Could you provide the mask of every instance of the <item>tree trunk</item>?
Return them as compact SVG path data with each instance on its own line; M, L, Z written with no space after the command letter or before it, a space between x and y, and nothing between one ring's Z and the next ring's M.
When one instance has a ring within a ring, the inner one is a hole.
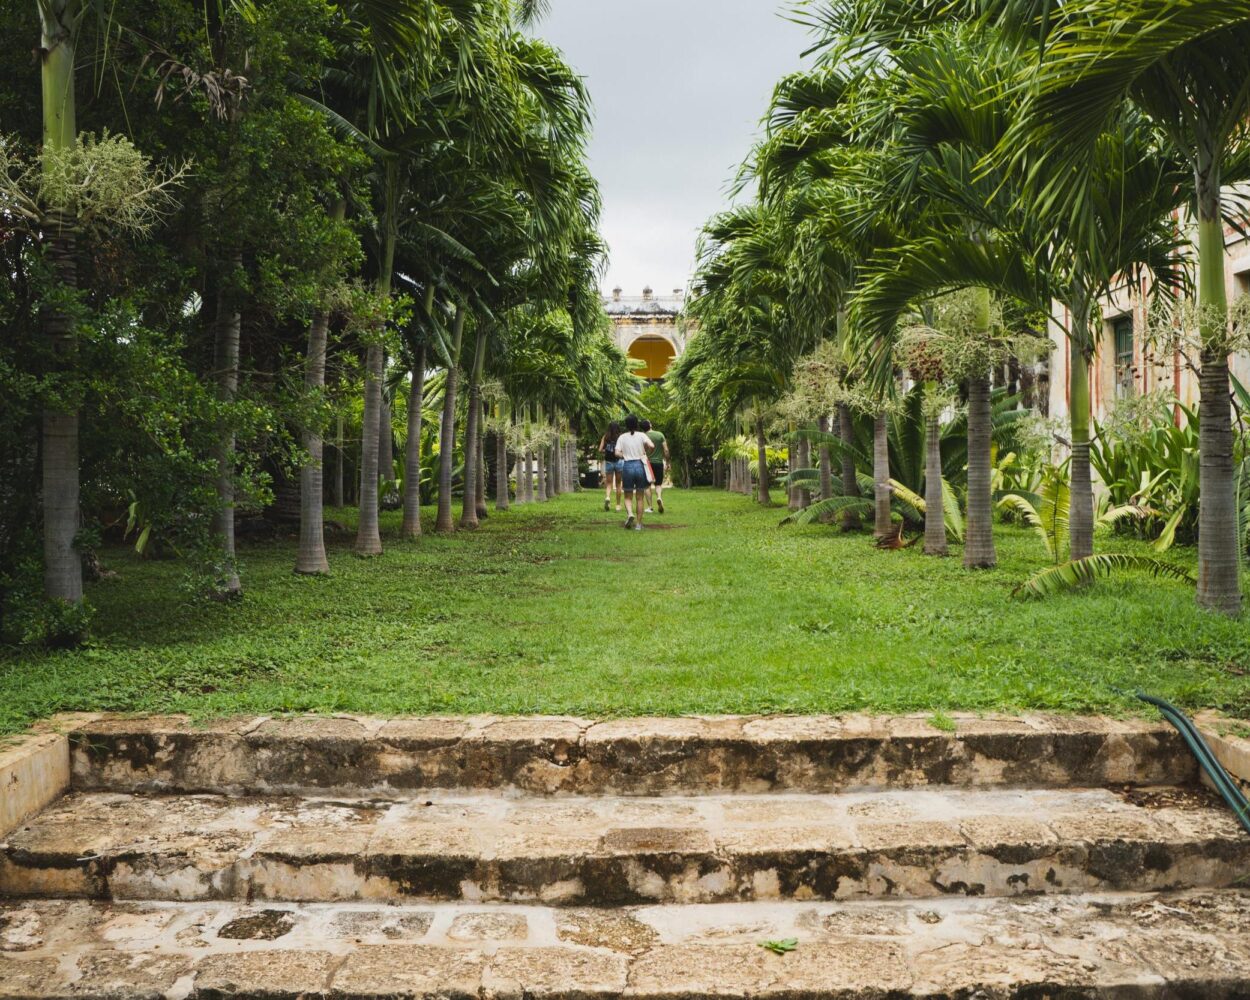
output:
M218 291L215 324L214 366L216 374L218 400L227 404L232 403L238 393L241 316L237 302L238 295L234 287L242 266L242 251L232 250L227 258L229 278ZM230 427L220 429L216 448L218 509L214 519L214 530L221 540L222 566L217 588L218 596L230 598L240 595L242 590L235 562L234 493L235 435Z
M83 596L82 558L75 545L80 520L79 424L77 408L46 408L42 415L42 498L44 569L44 588L46 597L78 604ZM71 149L77 142L75 91L75 42L73 21L78 5L70 0L52 0L39 3L43 144L46 151ZM57 283L70 294L77 289L75 220L51 212L48 224L50 258ZM44 304L40 323L57 371L70 372L77 366L74 319L56 304Z
M405 444L405 472L404 483L402 537L406 540L414 540L422 535L421 509L421 443L423 412L426 348L422 346L417 352L412 370L407 419L407 438Z
M345 506L345 479L344 420L341 412L337 415L336 424L336 442L335 446L336 458L336 472L334 484L334 506L340 509Z
M925 555L944 556L948 555L948 547L944 511L944 497L942 487L942 471L940 414L926 415L925 531L924 542Z
M819 450L820 476L820 500L826 500L832 498L833 494L832 477L832 458L830 449L827 444L821 444ZM826 415L822 415L819 419L819 428L821 432L827 434L831 429L831 419Z
M496 511L506 511L510 509L508 456L507 447L507 437L501 420L499 431L496 435Z
M1083 346L1089 343L1087 324L1080 319L1080 313L1073 311L1074 335L1071 340L1069 390L1071 447L1069 508L1070 526L1070 559L1081 559L1092 555L1094 550L1094 502L1090 458L1090 400L1087 347Z
M992 529L991 458L992 433L991 394L988 372L968 380L968 394L967 443L968 447L968 493L964 563L965 568L993 568L997 562Z
M536 501L542 503L547 501L547 481L545 463L545 446L541 446L535 451L536 467Z
M890 473L888 440L888 418L883 411L874 417L873 458L874 502L874 538L879 540L891 537L894 533L892 518Z
M324 447L321 429L315 425L304 428L303 443L308 459L301 469L300 536L295 570L296 574L319 575L328 574L329 568L324 545L324 497L323 468ZM324 391L329 313L319 311L312 320L305 363L305 387L310 397L319 396Z
M756 423L757 450L759 467L758 486L758 502L764 506L771 506L769 475L767 460L767 443L765 432L764 420L762 416L757 416Z
M806 469L811 468L811 441L804 440L799 443L799 462L801 468ZM812 504L812 494L809 488L801 487L799 491L799 509L805 509Z
M838 404L838 412L840 436L844 446L841 457L841 465L844 497L861 497L855 463L851 448L854 442L854 427L850 408L845 404ZM857 530L860 525L859 515L849 509L842 514L842 528L846 531Z
M369 345L366 351L364 399L362 418L361 450L358 497L358 528L355 552L361 557L381 556L383 549L380 535L378 485L378 435L380 419L383 372L383 347L376 342Z
M380 404L378 439L378 467L380 480L387 485L394 483L394 450L392 406L390 395L385 386L387 359L384 352L383 359L383 387Z
M445 393L440 434L439 490L436 531L442 533L454 532L455 526L452 514L455 440L455 413L458 378L458 365L461 351L466 314L463 308L458 305L453 323L453 342L451 346L452 365L446 370ZM470 464L466 455L466 468Z
M1203 345L1200 381L1199 445L1200 457L1199 561L1198 606L1234 616L1241 612L1240 568L1243 540L1239 537L1236 480L1233 467L1234 437L1232 429L1228 359L1224 224L1222 220L1219 167L1204 154L1198 163L1197 178L1199 221L1199 281L1200 329Z
M527 446L523 453L522 469L518 481L518 502L525 504L533 503L534 497L533 475L534 469L534 452Z
M464 466L462 508L460 523L462 529L475 530L480 526L477 511L477 488L480 477L478 437L481 418L480 392L481 375L484 362L486 342L485 323L478 323L473 363L470 372L466 425L464 435Z
M479 522L487 518L489 514L486 505L486 487L489 471L485 458L486 454L485 435L486 414L484 403L479 408L479 430L477 438L477 468L476 511Z

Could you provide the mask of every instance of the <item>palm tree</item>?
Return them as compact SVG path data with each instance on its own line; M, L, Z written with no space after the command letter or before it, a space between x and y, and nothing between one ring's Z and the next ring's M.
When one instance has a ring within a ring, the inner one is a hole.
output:
M1037 27L1042 42L1030 86L1037 96L1029 119L1017 133L1045 151L1031 167L1038 179L1057 164L1084 163L1094 141L1129 101L1140 110L1188 161L1197 222L1199 329L1201 351L1200 426L1199 606L1235 615L1241 611L1240 552L1234 473L1228 356L1230 348L1225 267L1224 200L1225 167L1247 149L1245 123L1250 113L1250 9L1204 0L1179 6L1162 0L1077 0L1046 5L1044 16L1029 4L1003 3L1000 15L1006 25ZM1067 185L1042 184L1050 199L1078 208L1089 196L1086 184L1071 184L1069 171L1059 170Z

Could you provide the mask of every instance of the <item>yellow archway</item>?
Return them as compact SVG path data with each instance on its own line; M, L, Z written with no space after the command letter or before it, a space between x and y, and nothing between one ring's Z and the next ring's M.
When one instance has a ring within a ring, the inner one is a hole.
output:
M635 375L648 380L658 380L664 377L676 355L675 349L670 342L661 337L645 336L634 341L630 346L628 356L633 360L644 363L645 367L635 365Z

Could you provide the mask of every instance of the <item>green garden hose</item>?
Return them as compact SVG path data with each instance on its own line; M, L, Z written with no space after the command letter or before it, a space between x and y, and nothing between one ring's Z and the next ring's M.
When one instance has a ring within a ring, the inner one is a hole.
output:
M1250 803L1237 785L1215 757L1198 729L1188 717L1174 706L1164 700L1138 691L1136 697L1141 701L1156 707L1178 732L1198 761L1203 770L1213 782L1223 799L1234 812L1242 828L1250 835Z

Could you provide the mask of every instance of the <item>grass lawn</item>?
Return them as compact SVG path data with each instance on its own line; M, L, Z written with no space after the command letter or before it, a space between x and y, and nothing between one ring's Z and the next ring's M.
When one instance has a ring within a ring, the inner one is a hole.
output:
M331 579L293 577L294 540L244 546L240 556L247 595L234 606L194 600L181 587L183 570L176 562L145 562L120 549L106 557L120 578L90 586L88 597L99 610L93 646L73 653L0 652L0 731L63 710L179 711L202 716L242 712L341 711L382 714L475 713L643 714L1030 709L1131 712L1136 706L1116 689L1143 688L1189 707L1215 707L1250 716L1250 626L1196 611L1190 586L1132 575L1043 602L1011 600L1011 587L1046 562L1039 541L1020 528L999 527L999 569L966 573L957 558L930 560L918 551L877 552L868 537L821 527L777 529L783 509L762 510L743 497L708 491L671 493L669 515L648 519L648 531L626 534L616 513L603 513L599 494L580 494L490 517L480 532L399 543L397 514L384 520L385 556L368 562L353 557L350 536L331 543ZM1115 547L1146 551L1117 539Z

